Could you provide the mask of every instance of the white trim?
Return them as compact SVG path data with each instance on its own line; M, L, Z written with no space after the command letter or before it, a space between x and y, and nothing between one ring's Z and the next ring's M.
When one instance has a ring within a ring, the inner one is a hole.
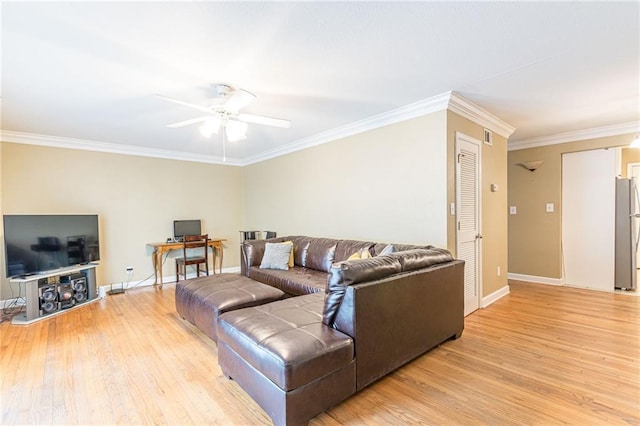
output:
M448 92L382 113L327 131L305 138L299 140L285 146L281 147L247 158L243 165L247 165L270 159L351 136L418 117L422 116L446 109L450 103L452 92Z
M98 294L100 294L100 288L104 288L105 295L110 289L119 289L123 288L126 290L130 289L146 287L155 285L152 279L148 279L143 281L132 281L128 283L124 282L124 283L121 282L99 286L98 290ZM222 268L222 273L240 273L240 267L239 266L235 267ZM172 274L168 276L163 276L163 284L170 284L175 283L175 275ZM196 278L196 273L192 272L187 275L187 279ZM215 274L211 273L209 276L213 276Z
M478 198L477 203L477 233L482 236L482 215L483 197L482 192L483 184L482 161L482 142L456 130L455 135L455 152L456 158L459 153L460 145L460 140L476 146L478 150L477 163L477 187L476 189ZM482 307L483 279L483 248L482 239L476 238L476 267L478 291L477 300L478 309ZM455 224L456 253L460 252L460 232L457 225L458 224L460 209L460 170L459 163L455 160L455 178L456 176L455 186L456 208ZM472 311L464 315L469 315Z
M482 298L481 304L482 302L481 308L485 308L494 303L500 299L506 296L510 293L510 289L509 285L505 285L505 286Z
M581 130L561 133L553 135L537 137L519 140L509 141L508 146L508 151L512 151L524 149L585 140L626 134L640 132L640 121L634 122L630 122Z
M564 285L561 278L554 278L534 276L514 273L508 273L508 279L511 280L521 281L535 283L551 285L560 286Z
M5 300L0 300L0 309L4 309L8 307L8 305L14 304L15 302L15 306L26 306L26 302L23 296L18 298L14 298Z
M455 92L449 92L450 94L448 109L472 121L477 124L494 132L508 139L515 130L515 128L509 124L463 97Z
M0 129L0 142L6 142L74 149L140 156L234 166L245 166L358 134L443 110L448 109L474 122L507 138L512 134L515 128L455 92L450 91L388 111L333 129L295 141L290 144L242 159L227 158L225 162L221 157L128 145L65 137L19 132Z
M5 142L44 146L111 153L186 161L234 166L243 166L242 162L228 158L223 162L221 157L177 151L165 150L153 148L103 142L65 137L46 135L26 133L7 130L0 130L0 141Z

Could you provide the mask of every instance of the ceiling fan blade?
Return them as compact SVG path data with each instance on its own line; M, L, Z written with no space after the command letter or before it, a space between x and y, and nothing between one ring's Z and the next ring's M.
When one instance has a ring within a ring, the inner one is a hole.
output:
M257 115L241 113L237 116L239 120L251 123L261 124L266 125L279 127L284 128L289 128L291 124L289 120Z
M239 110L247 105L255 99L255 95L245 90L241 89L237 89L231 94L229 98L224 105L224 109L234 114L237 114Z
M215 113L210 108L190 103L172 98L163 95L157 94L156 95L156 96L171 102L185 106L205 112L211 113Z
M166 127L173 128L178 128L198 123L203 122L212 117L210 116L203 116L205 117L201 117L183 121L167 125Z

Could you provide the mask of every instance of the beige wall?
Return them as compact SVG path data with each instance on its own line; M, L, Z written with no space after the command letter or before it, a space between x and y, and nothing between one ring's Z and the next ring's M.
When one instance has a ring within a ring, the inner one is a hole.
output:
M0 145L0 204L3 214L76 213L99 213L101 261L97 271L98 285L126 281L125 267L134 266L132 281L142 280L153 273L150 252L145 243L163 241L173 233L173 219L202 219L203 229L213 237L227 238L224 267L239 267L239 230L243 228L242 168L126 155L6 143ZM2 289L0 299L10 298L3 260L2 265ZM163 270L165 277L175 275L174 261L168 257Z
M425 243L446 247L447 191L446 112L442 111L381 128L245 167L245 222L248 229L275 230L280 235L296 234L402 243Z
M507 173L506 169L507 151L507 139L494 132L493 137L493 145L481 143L482 155L481 175L482 195L482 284L482 296L487 296L507 285L507 266L508 262L507 233ZM483 127L448 110L447 119L448 163L448 204L455 203L455 141L457 131L480 141L483 140ZM456 229L455 216L449 214L447 230L450 250L455 253ZM498 191L491 193L490 184L498 184ZM500 267L500 275L497 274Z
M250 229L278 231L280 235L299 234L330 237L413 243L427 243L455 250L455 216L449 216L449 203L455 202L455 132L459 131L482 141L483 127L448 110L432 114L245 167L245 222ZM488 295L507 285L507 207L506 138L494 134L494 146L482 144L483 214L483 295ZM499 192L490 192L490 183L498 184ZM500 266L501 276L496 275Z
M628 164L633 163L640 163L640 149L634 148L622 148L621 151L621 173L622 177L627 177L627 170Z
M627 146L635 135L629 134L512 151L508 155L508 206L517 206L517 215L508 215L509 272L537 277L560 279L562 275L562 257L561 253L562 183L562 154L610 147ZM518 165L518 163L541 160L545 163L533 173ZM555 203L554 213L545 213L545 203Z
M142 280L152 273L150 251L144 244L151 241L161 241L172 233L172 221L177 218L202 218L208 234L229 239L225 253L225 267L239 266L238 229L273 230L281 235L296 234L404 243L433 244L455 251L455 217L449 215L449 202L455 202L455 132L459 131L477 139L482 139L482 127L454 113L443 111L381 128L241 168L112 154L4 143L0 145L0 183L2 190L0 205L4 214L31 213L96 213L100 215L102 261L97 273L100 285L126 280L125 267L134 266L134 280ZM507 242L506 211L506 139L494 133L494 146L482 144L483 240L483 296L506 286ZM165 262L164 274L173 275L173 260ZM6 279L3 283L1 298L8 298ZM489 190L490 183L497 183L500 189L494 193ZM497 266L502 268L502 276L497 275Z

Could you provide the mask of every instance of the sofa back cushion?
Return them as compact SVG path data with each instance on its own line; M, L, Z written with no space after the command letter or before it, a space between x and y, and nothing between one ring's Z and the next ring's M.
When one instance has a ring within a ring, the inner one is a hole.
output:
M391 244L383 243L377 243L373 245L370 251L373 256L377 256L383 254L383 250L385 255L392 252L401 252L414 249L429 249L434 247L430 245L424 246L413 245L407 244L399 244L395 243Z
M402 269L401 264L397 257L385 256L378 257L362 260L347 261L334 263L330 269L327 284L323 314L323 323L329 326L333 326L333 322L342 302L345 290L348 286L362 282L372 281L384 278L399 273Z
M302 236L288 236L290 237L285 237L286 241L293 241L293 247L294 265L297 266L304 267L306 259L309 243L311 239L310 237Z
M412 271L428 267L437 264L448 262L454 260L451 254L447 249L435 248L423 249L413 249L400 252L395 252L388 255L388 257L398 259L401 265L402 272Z
M312 269L320 271L328 272L335 259L335 253L338 240L323 238L310 238L306 258L303 266Z

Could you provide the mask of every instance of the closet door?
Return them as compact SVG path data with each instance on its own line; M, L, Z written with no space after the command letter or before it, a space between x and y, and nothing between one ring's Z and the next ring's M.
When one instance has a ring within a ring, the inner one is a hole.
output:
M617 167L616 149L596 150L564 154L562 169L562 242L564 275L564 284L572 286L612 291L614 287L615 233L615 182Z

